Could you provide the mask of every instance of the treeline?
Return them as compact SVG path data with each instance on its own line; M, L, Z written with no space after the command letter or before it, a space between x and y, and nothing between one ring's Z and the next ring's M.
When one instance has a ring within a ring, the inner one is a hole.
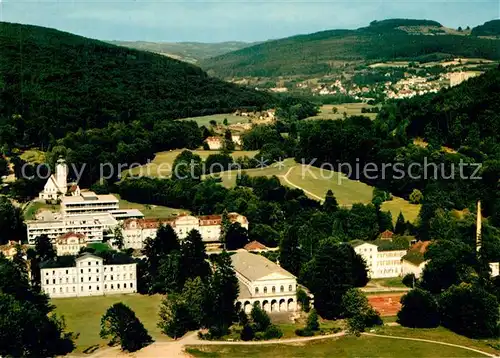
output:
M0 97L0 145L9 147L20 146L36 146L44 150L56 139L64 137L66 133L105 127L112 122L129 124L138 121L144 126L151 128L155 122L162 120L229 112L238 108L263 109L275 101L269 94L211 78L198 67L163 56L113 45L47 28L9 23L0 23Z

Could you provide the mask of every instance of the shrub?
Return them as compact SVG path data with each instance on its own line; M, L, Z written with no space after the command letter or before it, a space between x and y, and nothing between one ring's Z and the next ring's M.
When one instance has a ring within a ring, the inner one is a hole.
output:
M271 321L267 313L256 303L255 303L252 309L251 314L252 320L254 324L254 330L257 332L263 332L271 325Z
M430 328L437 327L440 321L438 305L434 297L428 292L419 288L411 290L401 298L402 309L398 313L398 322L403 326L414 328Z
M309 312L310 308L310 300L307 294L303 289L299 289L297 292L297 302L300 303L301 307L304 312Z
M414 283L416 280L416 278L414 274L412 273L408 273L410 274L407 274L403 277L402 282L406 287L413 288L414 284Z
M315 331L319 330L319 326L318 315L315 309L312 309L308 317L307 322L306 329L311 331Z
M281 330L278 326L274 325L270 325L265 331L264 334L264 338L267 339L277 339L281 338L283 334Z
M297 329L296 328L295 333L297 336L306 337L313 336L314 334L314 332L305 328L300 328L302 329Z
M480 287L469 284L463 283L457 286L452 286L447 290L441 294L439 302L441 309L441 321L443 326L457 333L473 338L479 338L494 337L498 336L499 304L497 298Z
M246 341L250 341L254 339L255 335L253 328L249 324L245 324L240 334L240 336L241 340Z

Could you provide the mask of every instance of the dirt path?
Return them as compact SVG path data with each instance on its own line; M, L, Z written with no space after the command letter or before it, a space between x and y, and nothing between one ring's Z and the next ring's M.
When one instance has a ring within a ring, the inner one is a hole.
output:
M325 339L337 338L346 335L345 331L328 335L308 337L299 337L295 338L266 341L251 341L247 342L237 341L207 341L198 339L197 332L191 332L179 340L175 341L161 342L156 342L145 348L137 352L131 353L125 353L120 351L119 347L107 348L89 356L93 358L104 358L115 357L119 358L130 357L145 358L168 357L177 357L188 358L192 357L184 351L186 346L207 345L259 345L282 344L299 343ZM475 352L490 357L499 357L495 355L473 348L461 345L426 339L392 336L383 335L371 333L362 333L362 335L382 338L415 341L444 345L463 349Z
M297 189L304 191L305 193L322 202L324 201L324 198L322 198L311 192L291 182L288 178L288 176L293 169L297 167L298 166L294 166L290 168L289 168L287 172L282 176L278 176L285 180L287 184Z

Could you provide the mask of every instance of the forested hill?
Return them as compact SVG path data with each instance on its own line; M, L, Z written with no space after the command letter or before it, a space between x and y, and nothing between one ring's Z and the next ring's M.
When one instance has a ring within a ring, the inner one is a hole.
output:
M456 87L444 90L435 95L430 95L399 101L394 105L390 105L383 107L378 117L388 119L388 123L405 123L407 134L411 137L423 137L428 141L458 149L465 146L488 153L494 150L500 140L500 68L488 72L481 76L469 80Z
M473 28L471 34L475 36L500 36L500 20L493 20L487 22L482 25Z
M1 22L0 30L0 137L11 136L26 145L36 144L53 136L62 137L69 131L106 126L111 121L129 122L138 118L142 123L151 123L158 120L225 112L241 107L262 107L272 100L270 95L224 82L210 77L198 67L163 56L118 46L47 28Z
M434 21L424 20L390 19L392 20L374 21L369 26L355 30L331 30L305 35L296 36L263 43L200 62L201 66L211 74L226 78L230 77L249 76L310 75L328 74L332 69L344 66L346 62L400 60L429 61L456 56L493 59L500 59L499 40L480 38L449 29Z

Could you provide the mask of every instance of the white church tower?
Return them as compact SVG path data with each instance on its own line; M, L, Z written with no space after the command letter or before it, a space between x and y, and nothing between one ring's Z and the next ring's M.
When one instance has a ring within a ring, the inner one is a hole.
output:
M67 182L68 168L66 163L64 159L60 158L57 162L56 167L56 173L55 177L58 187L59 191L63 194L67 194Z

